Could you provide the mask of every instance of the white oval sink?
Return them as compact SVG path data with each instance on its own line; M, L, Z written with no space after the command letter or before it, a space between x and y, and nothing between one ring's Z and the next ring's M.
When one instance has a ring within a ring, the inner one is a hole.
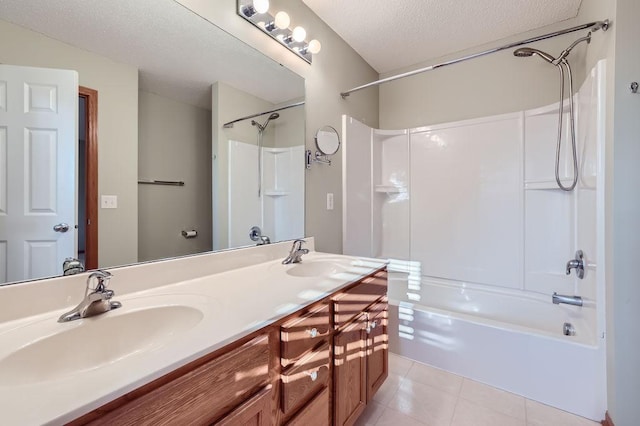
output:
M182 305L151 306L127 311L127 304L123 299L123 308L93 317L58 325L53 334L30 342L0 359L0 383L7 386L33 384L62 378L101 367L138 353L153 350L165 344L200 323L204 316L203 311L194 307ZM50 328L50 324L37 323L24 327L29 328ZM16 330L28 334L33 334L33 330Z
M328 277L345 271L349 268L347 265L331 260L312 260L306 261L304 260L300 263L291 265L286 271L286 274L297 277Z

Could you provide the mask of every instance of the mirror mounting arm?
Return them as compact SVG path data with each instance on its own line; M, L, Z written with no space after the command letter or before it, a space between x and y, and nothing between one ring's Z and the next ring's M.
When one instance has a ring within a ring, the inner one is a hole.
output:
M316 151L314 157L311 150L305 150L305 163L306 169L310 169L313 163L317 163L326 164L330 166L332 163L329 155L320 153L321 152Z

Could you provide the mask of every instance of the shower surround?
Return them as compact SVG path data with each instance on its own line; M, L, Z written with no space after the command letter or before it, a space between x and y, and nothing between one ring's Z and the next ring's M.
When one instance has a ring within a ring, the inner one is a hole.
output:
M396 131L372 129L350 117L343 117L343 168L344 184L343 253L390 259L390 339L391 351L595 420L602 420L606 407L604 285L604 100L605 64L602 60L591 72L575 97L579 176L577 188L569 193L558 188L555 178L555 147L559 104L502 115ZM572 184L573 171L570 144L564 142L560 157L560 179L565 186ZM580 248L586 254L585 279L564 273L566 264ZM550 299L553 293L582 296L585 306L553 305ZM564 103L563 141L569 140L568 100ZM562 335L565 322L574 326L575 336Z

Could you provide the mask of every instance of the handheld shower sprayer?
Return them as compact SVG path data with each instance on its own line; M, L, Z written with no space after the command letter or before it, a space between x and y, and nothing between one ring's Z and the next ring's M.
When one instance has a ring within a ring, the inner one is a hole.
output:
M257 122L258 121L252 120L251 123L252 125L258 127L259 131L262 132L266 129L267 126L270 121L279 118L280 115L277 113L272 113L262 125Z
M565 191L572 191L577 184L578 178L578 167L575 130L575 123L573 99L574 95L573 90L572 71L567 58L572 49L585 40L589 44L592 36L590 31L587 36L581 38L573 42L570 46L563 50L557 58L555 58L549 54L540 50L526 47L517 49L513 52L514 56L519 57L531 57L535 55L540 57L549 63L558 67L560 74L560 94L558 120L558 128L556 150L555 174L556 182L559 188ZM565 68L568 75L569 91L569 106L570 112L569 117L570 121L571 143L574 175L571 186L564 186L560 179L559 172L564 106Z
M546 61L553 64L556 59L547 53L537 49L529 48L520 48L515 50L513 54L517 57L530 57L535 55L539 56Z
M269 123L272 120L278 119L280 116L279 114L274 112L268 116L267 120L261 125L257 121L253 120L251 121L251 125L258 127L258 139L257 143L258 149L258 197L260 197L262 193L262 154L263 138L263 134Z

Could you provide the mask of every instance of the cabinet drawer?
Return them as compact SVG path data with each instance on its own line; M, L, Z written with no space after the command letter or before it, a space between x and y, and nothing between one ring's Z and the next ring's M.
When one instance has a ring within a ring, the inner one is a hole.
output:
M329 379L330 355L330 348L328 343L319 349L312 352L295 363L292 367L282 374L282 409L285 414L289 413L299 405L319 390L327 385Z
M329 392L328 388L326 388L308 404L292 419L285 425L289 426L328 426L330 417L329 412Z
M269 353L268 336L264 335L256 338L237 348L134 400L127 404L105 414L89 424L98 425L160 425L173 424L208 425L237 406L257 390L268 382Z
M368 316L370 321L377 320L379 324L382 318L385 314L388 309L388 301L386 295L378 302L371 306L368 310Z
M302 316L291 319L281 326L281 332L282 350L281 354L282 366L286 367L292 364L305 353L318 346L323 342L327 340L331 330L329 304L323 304L314 308Z
M229 426L244 425L267 426L271 424L271 399L272 395L271 387L269 386L245 402L231 413L218 422L213 424L216 426Z
M333 298L334 302L334 319L335 327L338 329L350 321L382 296L387 293L387 272L384 270L378 272L371 276L364 279L353 287L337 295Z

